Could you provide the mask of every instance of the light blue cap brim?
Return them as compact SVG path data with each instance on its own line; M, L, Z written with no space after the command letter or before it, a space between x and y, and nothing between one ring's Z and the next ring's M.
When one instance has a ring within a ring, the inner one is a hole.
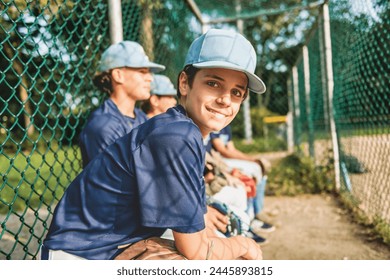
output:
M168 77L163 75L156 74L154 75L153 76L153 80L151 84L151 94L155 95L164 96L172 96L177 94L177 92L174 86Z
M193 66L197 68L221 68L239 71L245 73L248 78L248 86L250 90L256 93L262 94L266 91L266 87L263 81L257 76L243 69L237 65L224 61L208 61L206 62L194 63Z
M198 68L222 68L239 71L245 73L248 78L248 88L255 93L264 93L266 89L264 82L255 74L255 72L257 57L256 53L252 45L244 36L237 32L231 30L215 29L211 29L193 41L188 51L184 65L192 65Z
M139 43L131 41L123 41L116 44L111 45L108 49L104 51L98 68L98 72L104 72L108 71L112 69L124 67L135 68L149 68L152 73L163 71L166 67L164 65L158 64L150 61L148 57L145 53L143 47Z
M112 63L109 65L102 65L104 66L98 68L99 73L100 72L104 72L115 68L127 67L132 68L149 68L152 73L157 73L162 71L165 70L166 67L162 65L156 63L150 62L139 64L135 64L137 65L130 63L119 62L117 63Z

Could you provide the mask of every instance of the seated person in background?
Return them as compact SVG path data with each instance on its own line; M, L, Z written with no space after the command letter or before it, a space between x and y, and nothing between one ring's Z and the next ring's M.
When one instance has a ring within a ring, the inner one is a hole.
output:
M176 90L174 86L168 77L162 75L154 74L153 79L151 86L151 90L149 99L142 102L141 108L147 116L149 118L159 114L164 113L170 108L175 106L177 104L176 95Z
M221 213L225 213L227 210L237 216L240 221L240 233L251 238L257 242L263 245L267 243L267 240L252 230L251 223L251 219L247 213L248 203L248 196L256 187L254 179L246 176L250 183L246 182L243 178L233 173L233 175L228 172L228 168L224 163L213 158L213 157L210 153L206 152L206 166L205 171L206 193L208 197L208 204L214 207L217 205L217 209L221 207L221 203L226 209ZM230 233L232 227L230 224L227 228L227 232L222 232L226 235Z
M113 143L91 161L69 186L55 209L49 230L42 246L42 259L56 259L57 255L78 259L114 259L130 244L147 238L161 236L168 228L172 229L176 248L187 259L241 259L259 260L263 258L260 246L253 240L241 235L225 238L209 237L205 229L206 198L204 177L205 151L203 140L213 131L219 131L233 120L250 91L261 93L265 91L264 83L254 73L256 62L256 53L251 43L239 33L229 30L210 29L192 43L187 54L183 70L179 73L177 92L180 104L164 113L150 119Z
M232 139L232 132L230 126L227 126L218 132L212 132L210 135L210 139L206 146L206 150L210 151L214 157L220 157L220 160L230 168L229 172L240 178L246 175L255 179L256 184L256 188L253 192L254 196L248 196L248 205L247 212L251 218L251 227L253 231L267 233L275 230L274 226L261 220L260 218L260 214L263 208L265 191L265 179L263 170L264 166L260 159L256 156L249 155L242 152L236 148ZM214 151L219 153L212 152Z
M93 79L94 85L109 96L100 107L95 110L90 116L79 137L83 166L84 167L97 155L117 139L128 133L135 127L147 120L146 114L134 106L138 100L144 100L149 98L152 79L152 72L158 72L164 70L166 66L150 62L141 45L135 42L129 41L124 41L119 43L112 45L103 52L98 70Z

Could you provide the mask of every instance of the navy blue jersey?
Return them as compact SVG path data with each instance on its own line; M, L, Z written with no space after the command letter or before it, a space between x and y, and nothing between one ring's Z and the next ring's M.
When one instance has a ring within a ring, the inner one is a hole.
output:
M210 133L210 142L212 142L212 140L217 138L221 139L224 144L227 145L228 143L228 142L232 141L232 133L230 125L228 125L218 132L214 132Z
M180 233L193 233L204 229L204 215L206 211L205 188L203 174L205 152L200 131L191 119L187 118L183 107L177 106L133 129L131 133L119 139L94 158L69 186L57 206L46 238L43 244L45 249L60 250L89 259L112 259L119 251L117 247L153 236L160 236L168 227Z
M212 148L212 142L211 144L210 134L203 140L205 141L203 141L206 152L210 153Z
M135 118L133 118L123 115L119 110L113 101L110 99L105 100L103 104L93 112L89 118L87 123L80 134L80 146L83 164L83 168L97 155L105 149L109 145L113 143L117 139L128 133L134 128L148 120L146 114L141 110L137 108L134 108Z

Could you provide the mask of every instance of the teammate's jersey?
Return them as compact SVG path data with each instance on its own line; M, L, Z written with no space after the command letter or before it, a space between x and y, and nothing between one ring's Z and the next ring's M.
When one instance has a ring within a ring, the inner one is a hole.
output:
M204 216L206 212L205 189L203 174L205 152L200 131L191 119L187 118L183 107L177 106L137 127L130 133L119 139L94 158L69 186L55 210L53 218L43 249L60 250L89 259L112 259L118 252L118 246L131 243L153 236L160 236L168 227L180 233L193 233L204 229Z
M228 125L218 132L214 132L210 133L208 141L205 143L205 147L206 151L210 152L213 147L212 146L212 140L217 138L221 139L224 144L227 145L228 142L232 140L232 133L230 125Z
M141 110L137 108L134 108L135 118L133 118L123 115L112 100L109 97L104 103L91 114L86 125L80 134L79 141L80 139L80 146L83 164L83 168L97 155L103 151L107 146L111 144L117 139L128 133L134 128L143 123L147 120L146 114Z

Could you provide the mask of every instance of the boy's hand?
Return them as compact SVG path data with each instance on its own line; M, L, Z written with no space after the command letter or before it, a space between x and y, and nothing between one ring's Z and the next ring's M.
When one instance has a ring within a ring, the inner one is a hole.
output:
M224 233L227 231L227 226L229 221L228 217L224 215L214 208L207 206L207 210L208 210L205 216L206 229L207 228L213 230L218 230Z

